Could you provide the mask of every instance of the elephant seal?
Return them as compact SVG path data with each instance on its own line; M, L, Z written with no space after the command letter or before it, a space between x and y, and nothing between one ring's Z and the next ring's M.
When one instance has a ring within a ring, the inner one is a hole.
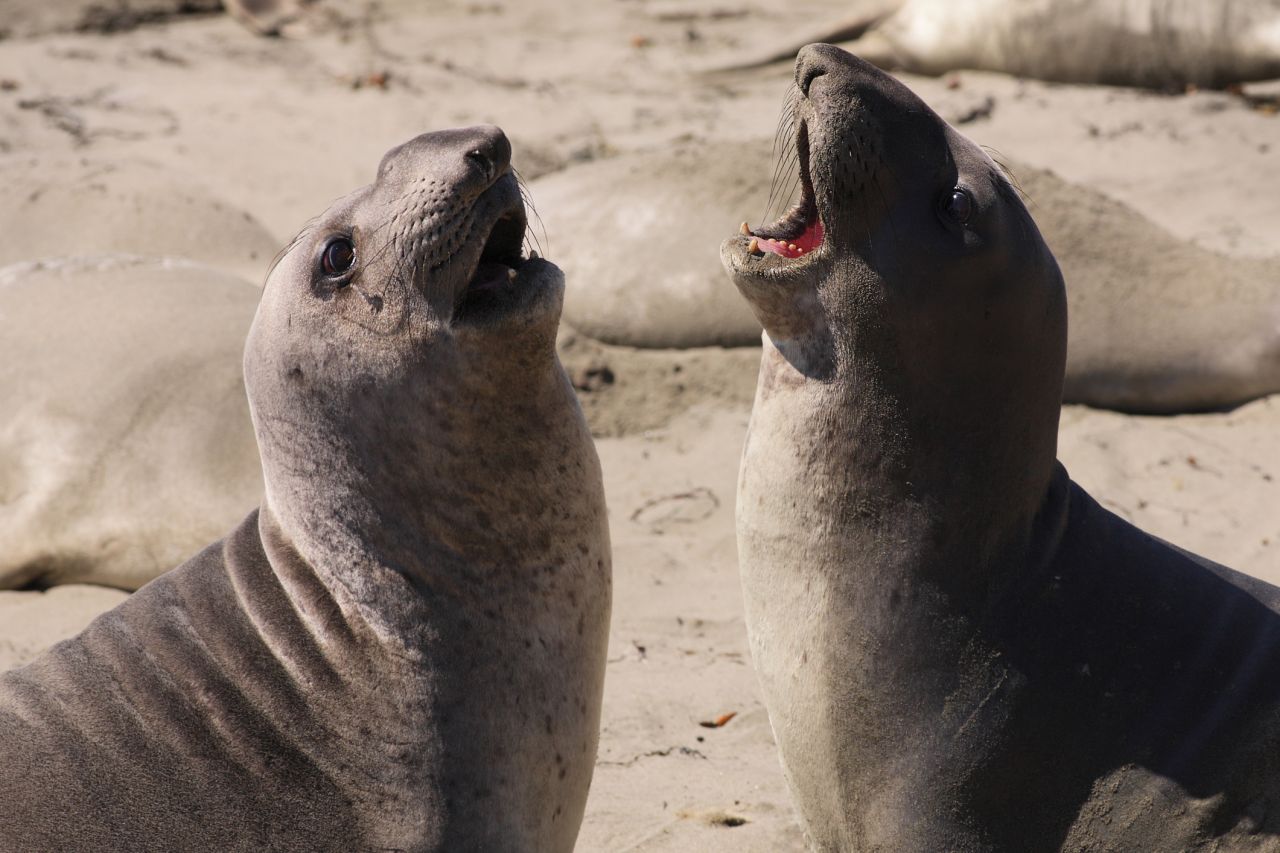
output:
M1227 407L1280 391L1280 290L1277 286L1278 259L1231 257L1177 238L1134 209L1091 188L1063 180L1052 172L1007 160L1003 164L1032 204L1038 226L1067 279L1070 323L1064 401L1130 412L1173 413ZM704 249L742 213L757 208L777 171L761 168L760 155L769 143L762 138L711 142L632 152L548 175L533 184L546 221L576 236L570 245L560 245L556 260L570 278L594 283L566 296L565 319L579 332L614 345L679 348L758 345L762 326L740 298L724 286L724 274L715 254ZM660 275L645 267L620 268L615 259L651 251L658 230L682 236L664 245Z
M1044 238L1058 260L1066 282L1070 321L1063 401L1129 412L1163 414L1231 407L1280 391L1280 258L1232 257L1178 238L1128 206L1090 188L1069 183L1052 172L1019 165L1013 169L1018 187L1029 199Z
M230 274L187 261L112 255L42 260L0 268L0 396L6 403L0 422L0 584L0 589L91 583L134 590L188 558L235 525L262 497L262 479L242 378L243 345L261 295L258 288Z
M0 230L9 237L0 248L0 265L51 258L126 254L159 258L180 257L233 273L260 287L262 273L279 248L279 241L248 212L231 205L188 176L145 160L128 158L50 157L34 155L0 160Z
M724 286L723 275L714 251L709 251L736 213L755 200L768 179L738 169L758 156L759 142L706 141L623 155L552 173L534 182L541 218L555 228L576 236L564 246L556 241L558 262L570 279L591 281L593 286L567 294L564 319L577 331L607 343L650 348L680 348L756 344L761 327L737 295ZM617 259L651 251L657 231L679 236L664 243L660 274L644 266L619 264Z
M1061 274L1016 191L985 153L950 127L901 83L834 47L817 44L797 59L796 136L803 200L778 222L723 243L724 265L766 329L757 394L742 459L737 504L739 550L750 645L783 764L812 846L818 850L1278 850L1280 841L1280 590L1156 540L1102 508L1068 478L1055 456L1066 341L1066 302Z
M1274 0L968 0L888 0L863 6L854 15L786 46L718 70L743 69L794 57L799 47L807 42L857 40L853 47L861 57L885 69L936 75L959 69L987 70L1056 82L1119 85L1177 90L1189 85L1211 87L1280 77L1280 4Z
M244 352L245 381L266 484L264 502L227 536L28 665L0 677L0 850L571 850L578 830L595 759L610 599L609 543L600 469L590 434L553 349L564 284L558 268L543 259L521 257L526 218L506 139L496 127L424 134L385 155L373 184L336 202L296 238L270 273Z

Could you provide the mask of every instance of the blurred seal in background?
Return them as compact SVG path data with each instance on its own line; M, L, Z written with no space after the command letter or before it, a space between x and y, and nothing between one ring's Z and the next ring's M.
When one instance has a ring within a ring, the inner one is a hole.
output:
M856 40L849 48L880 68L935 75L958 69L988 70L1056 82L1118 85L1179 90L1189 85L1209 87L1280 77L1280 3L1275 0L952 0L875 0L861 3L853 17L813 31L788 45L723 67L719 70L741 69L793 58L804 43Z

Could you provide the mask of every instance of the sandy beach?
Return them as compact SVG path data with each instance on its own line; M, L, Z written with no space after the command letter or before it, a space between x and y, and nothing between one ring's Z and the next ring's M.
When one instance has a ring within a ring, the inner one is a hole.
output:
M118 253L189 258L260 287L273 253L332 200L371 180L384 151L426 130L488 122L502 126L513 141L516 164L538 205L538 179L630 152L758 139L760 171L772 171L771 140L791 70L786 64L715 80L691 72L847 12L816 0L790 4L784 21L769 4L688 0L378 2L318 7L279 39L262 38L217 12L179 13L159 2L134 20L95 20L72 2L57 16L40 0L17 0L0 47L0 266L46 258ZM586 851L783 851L804 849L749 659L737 572L733 516L738 460L755 389L758 347L649 350L601 344L564 325L558 346L597 441L605 478L614 553L614 603L600 751L578 849ZM988 148L1124 202L1178 238L1227 256L1280 259L1280 81L1245 86L1240 92L1161 93L1053 84L961 70L944 78L901 75L938 112ZM1062 411L1059 457L1073 477L1107 508L1173 544L1280 585L1280 394L1221 411L1153 418L1067 405ZM0 670L21 664L128 595L116 589L71 585L0 593ZM554 209L539 210L535 236L552 262L559 247L595 238L558 227ZM664 242L681 240L656 222L651 254L617 259L664 275ZM764 213L764 197L752 209L723 211L723 235ZM593 287L567 269L568 290ZM45 345L59 348L55 323Z

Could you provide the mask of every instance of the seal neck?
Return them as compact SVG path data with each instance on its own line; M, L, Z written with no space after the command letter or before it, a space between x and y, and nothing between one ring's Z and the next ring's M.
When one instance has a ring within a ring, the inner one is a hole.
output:
M321 581L346 618L370 626L381 639L413 658L432 643L425 611L484 600L474 587L502 582L548 560L557 538L585 520L552 510L558 495L588 495L600 491L598 462L577 402L560 365L552 355L541 365L524 369L524 382L512 383L492 374L492 369L460 358L434 381L347 399L342 410L318 409L291 423L282 443L260 424L267 506L283 535ZM579 497L565 506L585 508L595 504ZM391 411L385 401L393 398L400 403Z
M742 490L766 494L768 507L790 504L805 522L804 548L829 557L819 561L881 578L894 576L939 587L966 609L984 608L1014 569L1025 560L1049 509L1052 482L1061 470L1055 458L1059 404L1050 393L1042 400L1028 399L1022 382L980 388L955 375L934 383L921 365L855 359L846 351L840 359L836 377L818 382L799 373L791 358L767 340L743 470ZM773 529L773 525L752 510L752 493L740 498L740 528ZM829 563L831 548L845 553Z

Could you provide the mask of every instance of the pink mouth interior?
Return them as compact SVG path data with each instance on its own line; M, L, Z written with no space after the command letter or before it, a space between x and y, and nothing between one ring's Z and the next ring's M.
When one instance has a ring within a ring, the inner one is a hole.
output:
M800 235L792 239L777 239L761 237L756 238L758 247L761 251L770 252L788 258L797 258L810 253L822 245L824 233L821 221L816 216L813 221L807 224Z

